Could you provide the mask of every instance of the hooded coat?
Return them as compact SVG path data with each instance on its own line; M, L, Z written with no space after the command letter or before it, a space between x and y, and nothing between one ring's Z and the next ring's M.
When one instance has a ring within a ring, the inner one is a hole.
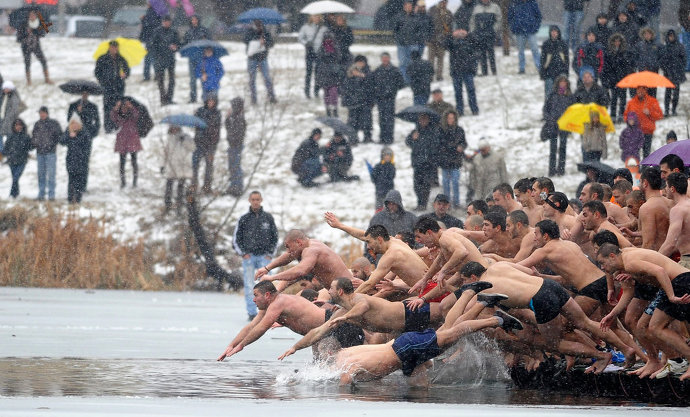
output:
M231 102L232 113L228 114L225 123L228 145L232 148L238 148L242 147L245 139L247 125L244 114L244 100L240 97L235 97Z
M543 115L545 126L542 132L547 131L546 136L551 136L541 139L551 139L557 137L558 133L558 127L557 122L568 107L576 102L575 96L571 92L570 87L570 83L567 76L559 76L554 82L554 88L547 98L543 110ZM568 84L566 94L559 94L559 85L562 80L568 81Z
M131 110L127 113L123 114L115 108L113 108L110 114L111 119L120 129L116 135L115 152L121 154L137 152L142 149L138 128L139 112L135 106L132 106ZM84 132L86 129L82 129Z
M164 149L164 163L165 175L167 179L184 179L193 177L192 156L195 149L195 144L192 138L181 130L179 133L167 135L167 140Z
M214 55L209 57L204 56L199 62L195 71L195 76L200 79L205 73L207 77L206 81L202 81L202 87L203 91L219 91L220 82L224 74L224 69L221 62L217 56Z
M376 225L380 225L384 226L390 235L393 236L402 232L413 232L417 217L412 213L405 210L402 201L399 191L393 189L388 192L385 197L384 202L384 209L372 217L368 226ZM385 205L388 201L394 203L398 206L397 212L391 212Z
M15 120L26 108L17 91L13 90L8 93L5 93L0 89L0 109L3 105L3 101L7 100L7 104L5 106L5 114L0 114L0 136L5 135L10 135L12 132L12 126Z
M540 79L553 79L562 74L568 74L569 70L569 62L570 62L568 45L562 40L560 28L554 25L549 28L549 37L542 45L540 71ZM550 33L555 30L558 32L556 40L551 39Z
M665 40L666 42L659 52L659 65L666 77L677 86L686 81L685 69L686 63L686 56L685 47L678 41L678 37L674 30L669 30L666 34ZM670 34L674 35L674 40L670 42L669 38Z
M613 32L622 34L625 38L627 43L631 48L635 46L639 40L639 29L638 25L631 20L629 14L627 22L621 22L617 17L612 26Z
M16 119L21 121L22 128L19 132L13 131L9 136L3 148L3 153L6 158L7 163L11 166L16 166L25 165L28 159L28 154L31 149L31 139L27 133L27 128L23 121Z
M208 151L215 151L220 138L221 118L221 114L217 107L211 108L208 107L208 98L205 104L195 112L195 115L205 121L208 126L204 129L196 129L196 132L194 140L197 147L205 152Z
M457 111L453 109L444 113L442 117L440 133L440 144L437 159L439 167L443 169L459 169L462 165L464 158L464 150L467 146L464 129L457 124L459 117ZM450 127L447 122L447 114L455 114L456 124ZM458 147L462 147L463 151L458 151Z
M628 123L627 127L622 131L619 139L619 143L621 150L621 157L624 162L631 157L635 157L639 162L640 154L640 150L642 149L644 142L644 134L640 128L639 118L635 112L630 112L628 115L628 122L632 121L632 127L630 123Z
M326 35L317 53L316 68L316 83L320 86L326 88L334 86L339 86L345 75L345 70L341 63L342 57L340 47L329 31Z
M495 150L491 150L487 155L477 154L472 160L470 167L470 184L475 193L478 198L484 198L492 192L494 187L499 184L504 183L509 181L503 154Z
M348 70L346 78L343 80L342 91L342 98L341 103L344 107L351 108L358 108L364 106L373 106L373 97L371 93L372 85L372 81L370 69L368 65L366 65L361 69L357 69L356 64L352 64ZM357 70L365 75L364 77L356 76L352 73Z
M614 88L619 81L626 76L635 72L635 56L633 52L629 50L624 36L618 33L614 33L609 39L608 47L605 53L604 66L601 76L602 85L606 88ZM613 43L617 40L621 41L620 47L616 49Z
M578 74L580 73L580 69L588 66L595 70L595 78L599 77L603 69L604 63L604 48L599 42L588 42L586 41L577 48L573 61L573 69Z
M651 40L647 41L643 39L638 42L636 46L636 61L637 71L647 71L658 72L659 68L659 54L661 47L653 37ZM645 28L643 31L651 29Z

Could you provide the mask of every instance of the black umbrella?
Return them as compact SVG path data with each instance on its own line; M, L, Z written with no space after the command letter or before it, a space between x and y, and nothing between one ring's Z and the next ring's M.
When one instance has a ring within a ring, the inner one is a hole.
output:
M320 117L315 120L327 126L333 128L337 132L339 132L350 138L356 138L357 134L356 130L338 118L334 117Z
M577 170L586 174L589 169L592 169L598 172L598 177L597 182L612 185L616 169L606 164L602 163L598 161L585 161L577 164Z
M9 22L10 26L16 29L22 28L27 24L29 12L33 11L39 13L40 17L45 22L49 22L49 16L41 7L34 5L19 8L10 13L9 18Z
M83 93L87 93L91 95L103 95L103 88L98 84L94 82L85 80L71 80L59 86L59 88L64 92L70 94L80 95Z
M424 105L414 105L406 108L396 114L396 117L409 122L413 123L417 123L420 115L425 114L429 116L432 122L436 123L440 121L441 116L436 112L430 108Z

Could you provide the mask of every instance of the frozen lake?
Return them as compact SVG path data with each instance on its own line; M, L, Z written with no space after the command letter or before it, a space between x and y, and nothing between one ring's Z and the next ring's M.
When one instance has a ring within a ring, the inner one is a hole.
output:
M584 409L596 409L597 416L622 415L636 412L669 415L687 415L687 409L653 407L643 404L540 393L515 389L499 368L477 363L480 349L465 348L463 364L449 365L434 373L434 382L429 389L409 388L399 372L379 382L339 388L331 372L310 363L312 354L306 349L280 363L276 358L297 340L297 335L286 329L275 329L231 359L219 364L215 359L246 321L242 298L238 295L211 293L169 293L8 288L0 288L0 416L151 415L248 415L257 411L293 415L311 411L317 415L360 415L378 411L410 416L431 410L437 415L456 415L464 410L488 415L532 415L536 412L547 412L554 416L581 414Z

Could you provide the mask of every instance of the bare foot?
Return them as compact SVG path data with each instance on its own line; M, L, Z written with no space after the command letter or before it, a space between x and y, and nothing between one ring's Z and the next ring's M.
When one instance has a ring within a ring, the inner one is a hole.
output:
M569 355L565 357L566 359L566 371L570 371L573 367L575 364L575 357Z
M592 373L597 374L601 374L605 369L611 362L612 358L612 354L610 352L606 352L603 358L599 359L592 365L585 370L585 374Z
M628 368L632 366L636 363L637 356L634 349L630 348L629 352L625 355L625 360L622 366L624 369Z
M657 360L656 361L652 361L650 360L644 368L646 368L646 369L638 374L638 376L640 379L649 377L650 376L657 371L663 368L664 364Z
M690 379L690 367L682 376L681 374L680 380L683 381L687 379Z

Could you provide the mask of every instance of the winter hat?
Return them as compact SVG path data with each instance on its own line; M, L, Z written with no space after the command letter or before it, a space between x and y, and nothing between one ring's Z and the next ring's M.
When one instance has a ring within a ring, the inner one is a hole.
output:
M490 144L486 138L481 138L479 142L478 143L478 148L480 149L489 148L490 146Z
M389 147L385 146L381 151L381 156L382 158L387 155L389 155L393 156L394 154L393 150Z
M12 81L8 80L7 80L2 83L2 89L5 90L5 89L14 91L16 88Z
M49 112L48 108L45 106L41 106L39 109L39 113L42 112L44 112L48 114Z
M580 79L582 79L585 73L589 71L590 75L594 76L594 69L590 66L589 66L586 65L581 67L579 73Z
M364 62L366 65L367 61L367 58L365 56L361 55L358 55L354 58L354 62Z
M676 131L671 130L667 133L666 137L667 141L668 139L672 139L677 140L677 136L675 132Z

